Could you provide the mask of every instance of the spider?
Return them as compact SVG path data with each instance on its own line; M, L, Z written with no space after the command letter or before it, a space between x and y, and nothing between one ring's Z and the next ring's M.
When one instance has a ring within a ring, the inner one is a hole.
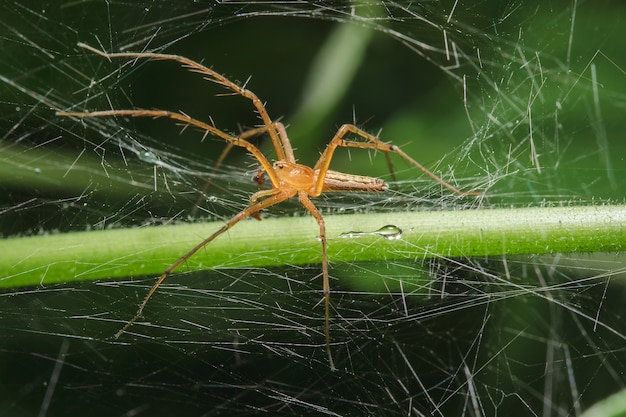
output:
M395 145L382 142L379 138L368 133L353 124L345 124L340 127L312 168L296 162L295 156L284 125L271 119L262 101L251 91L231 81L210 68L185 57L177 55L145 52L109 53L79 42L79 46L110 60L114 58L130 58L175 61L190 71L202 74L204 78L250 100L255 108L263 124L237 135L227 133L210 124L195 119L182 112L153 109L110 110L89 112L61 111L56 115L77 118L121 116L163 118L173 119L186 127L190 125L204 131L203 140L208 134L221 138L231 147L236 146L244 148L255 157L260 165L259 172L254 178L261 188L264 173L269 179L272 188L262 189L252 195L247 207L235 215L216 231L182 256L165 270L153 285L139 306L135 315L115 334L116 339L141 317L149 300L166 278L182 264L202 248L244 219L251 217L259 219L262 210L294 197L311 213L319 226L319 239L321 243L323 291L323 298L325 310L325 345L330 367L335 370L330 342L330 316L329 312L330 292L327 251L327 243L324 218L311 200L326 192L341 191L381 192L388 190L388 185L381 179L338 172L328 169L335 151L339 147L353 148L383 151L388 158L390 153L395 153L435 181L455 194L464 195L480 195L480 192L459 190L425 168ZM269 135L277 158L273 163L248 139L260 135ZM360 137L361 141L348 138Z

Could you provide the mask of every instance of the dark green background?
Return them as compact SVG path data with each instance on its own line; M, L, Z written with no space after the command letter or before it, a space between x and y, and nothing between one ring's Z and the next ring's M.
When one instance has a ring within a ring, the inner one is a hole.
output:
M156 1L152 2L1 2L0 24L0 155L3 167L0 185L0 232L3 236L108 227L128 227L189 219L200 187L224 145L181 130L167 121L133 120L78 122L54 116L55 109L97 109L139 107L178 109L204 120L210 114L218 127L234 132L258 122L248 102L232 97L214 97L220 90L172 64L151 62L125 68L76 47L77 42L136 52L147 46L194 58L243 83L265 100L271 115L290 124L290 135L301 162L313 163L338 126L354 119L372 133L384 127L382 138L398 144L422 163L467 185L487 189L486 206L623 203L623 118L625 103L624 5L615 1L584 3L573 13L571 3L489 2L456 6L453 20L446 19L455 2L394 3L354 3L356 14L381 18L364 22L374 31L358 69L335 108L322 121L295 117L315 56L339 25L353 24L346 2L267 4ZM95 415L418 415L574 414L622 387L624 370L623 261L618 255L583 255L543 258L481 259L422 263L333 265L334 349L339 372L330 373L324 356L318 266L183 274L149 304L152 327L140 327L118 342L110 338L124 319L131 316L153 278L130 285L104 282L13 290L0 295L0 410L7 415L65 415L76 413ZM203 204L212 215L229 216L242 206L255 185L249 180L255 169L249 156L235 152L214 184L214 199ZM407 203L391 207L375 199L338 197L320 206L358 208L371 201L378 210L459 206L401 162L396 163ZM371 163L371 153L354 151L338 154L333 167L352 172L388 175L384 160ZM442 27L466 57L456 69L440 50L421 49L413 40L443 49ZM168 166L157 168L158 190L154 191L154 164L138 158L146 146ZM344 280L372 280L371 289L361 294L341 288ZM403 282L406 299L389 292L386 282ZM530 160L531 133L542 168L539 172ZM289 203L273 213L302 212ZM58 376L54 370L59 351L65 355Z

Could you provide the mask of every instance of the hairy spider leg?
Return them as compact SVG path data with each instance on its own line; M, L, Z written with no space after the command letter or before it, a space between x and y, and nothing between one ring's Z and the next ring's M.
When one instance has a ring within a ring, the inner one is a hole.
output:
M191 212L191 216L195 217L199 206L201 205L203 198L206 195L212 181L211 177L216 174L231 150L235 146L233 142L229 142L216 161L210 175L206 180L194 207ZM268 128L265 126L254 128L241 133L236 137L246 140L252 137L261 135L268 132ZM262 190L263 180L263 173L266 171L262 168L254 175L254 180L259 186L259 190ZM285 126L280 122L274 122L274 127L278 130L280 138L288 138L286 132ZM282 142L289 144L285 149L287 155L291 155L295 163L295 159L292 148L288 140ZM250 216L258 220L261 220L261 213L254 213Z
M252 199L254 202L233 217L225 224L222 227L182 256L169 267L163 273L151 288L139 307L134 317L129 320L113 337L119 338L125 331L141 317L143 310L152 296L167 277L171 274L183 263L205 246L231 228L240 221L265 208L272 206L297 195L295 190L287 190L273 189L259 192L260 196L256 197L253 195ZM259 197L263 197L266 199L256 202Z
M300 202L311 214L315 219L320 229L319 238L321 243L323 291L325 310L325 342L327 354L330 366L333 371L335 368L330 345L330 289L328 265L327 254L327 243L325 223L323 217L315 205L310 199L306 191L300 190L297 194ZM251 206L255 206L258 199L275 193L276 189L264 190L255 193L250 199ZM256 213L251 213L248 215L252 216ZM295 192L290 196L295 196Z
M253 104L262 120L273 143L277 156L277 160L288 160L293 162L294 155L288 140L284 137L279 137L278 131L270 117L263 103L252 91L240 86L213 70L188 58L178 55L147 52L135 53L131 52L113 53L109 53L95 48L83 43L78 43L78 46L111 60L111 58L124 58L149 59L175 61L192 72L196 72L201 74L206 75L205 79L222 86L252 101Z
M320 230L319 238L322 246L322 266L323 290L325 310L325 340L328 359L331 370L335 370L330 344L330 288L328 267L327 254L327 244L325 222L320 212L311 200L305 191L298 191L298 197L300 202L311 214L317 222Z
M396 145L384 143L378 138L366 132L352 124L344 124L339 129L322 154L315 165L313 170L319 170L317 181L315 186L314 193L310 195L314 197L324 192L324 180L334 153L337 147L348 147L364 149L370 149L383 151L387 153L392 152L398 155L414 166L421 170L424 174L454 193L461 195L478 195L482 194L481 192L467 191L460 190L447 182L427 169L422 165L413 159ZM370 142L362 142L343 139L349 133L355 134L369 141Z
M164 117L180 121L187 125L191 125L206 131L205 135L212 134L225 140L235 146L243 147L257 159L269 177L274 187L278 187L279 183L278 178L272 169L272 165L257 147L253 144L240 136L233 136L208 124L195 119L181 112L174 112L163 110L133 109L135 110L112 110L89 112L57 112L56 114L60 116L77 117L107 117L120 116L143 117L150 117L155 118Z

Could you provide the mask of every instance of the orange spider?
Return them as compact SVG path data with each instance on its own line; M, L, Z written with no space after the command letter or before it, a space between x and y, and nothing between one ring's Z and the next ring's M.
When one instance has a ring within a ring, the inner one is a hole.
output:
M260 211L296 196L304 207L310 212L319 225L322 256L323 291L325 307L325 342L330 368L335 370L330 346L329 313L330 293L325 225L323 217L311 200L325 192L344 191L383 192L389 187L382 179L353 175L330 170L329 166L336 148L342 147L377 150L395 153L452 192L462 195L477 195L481 192L466 192L458 189L429 171L396 146L382 141L352 124L344 124L339 128L313 168L297 163L284 124L271 120L262 101L252 92L236 84L209 68L182 56L156 53L107 53L79 42L79 46L109 59L119 57L177 61L190 71L203 74L206 79L222 86L252 101L264 125L234 136L180 112L141 109L86 112L57 112L58 116L89 117L130 116L135 117L166 117L199 128L205 132L203 138L210 134L222 138L232 146L243 147L255 157L261 166L256 181L261 182L260 176L264 173L269 177L272 188L258 191L252 195L248 206L229 220L218 230L187 252L167 268L151 288L135 314L116 334L116 339L140 318L149 300L164 280L182 264L199 250L242 220L248 217L260 218ZM272 163L248 139L262 134L269 135L276 153L276 161ZM359 136L367 142L344 139L349 133Z

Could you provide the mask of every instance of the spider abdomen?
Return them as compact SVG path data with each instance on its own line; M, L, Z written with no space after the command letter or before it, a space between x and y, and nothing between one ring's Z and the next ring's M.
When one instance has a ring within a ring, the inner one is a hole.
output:
M388 190L388 184L378 178L366 176L348 174L336 171L328 170L324 179L324 187L322 188L322 192L338 191L346 191L357 192L361 191L366 192L382 192Z

